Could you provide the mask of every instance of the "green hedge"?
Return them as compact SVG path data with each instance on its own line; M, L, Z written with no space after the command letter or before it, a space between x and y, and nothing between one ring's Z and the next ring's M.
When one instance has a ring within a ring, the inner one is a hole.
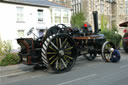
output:
M18 53L9 53L7 54L6 54L4 58L0 61L0 66L13 65L18 63L20 59L20 57L16 54Z
M106 39L109 41L110 41L115 44L116 48L120 48L120 45L122 37L120 34L114 32L117 32L114 30L105 29L100 32L100 33L105 35Z

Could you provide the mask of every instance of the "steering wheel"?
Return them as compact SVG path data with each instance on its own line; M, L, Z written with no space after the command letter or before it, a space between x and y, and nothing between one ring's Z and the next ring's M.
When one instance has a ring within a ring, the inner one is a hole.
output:
M27 33L27 35L29 35L33 32L34 28L33 26Z

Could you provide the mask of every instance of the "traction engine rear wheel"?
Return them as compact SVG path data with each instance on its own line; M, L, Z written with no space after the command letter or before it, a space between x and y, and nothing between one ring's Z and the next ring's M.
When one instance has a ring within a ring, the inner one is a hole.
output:
M76 61L77 53L74 41L71 37L65 34L59 34L55 35L56 34L49 36L44 43L42 49L42 54L41 52L42 56L43 62L47 67L52 69L53 71L58 73L65 72L71 70L71 69L75 62Z
M112 55L111 51L110 50L111 48L115 48L113 43L106 41L102 46L102 54L101 54L103 59L105 62L109 62Z

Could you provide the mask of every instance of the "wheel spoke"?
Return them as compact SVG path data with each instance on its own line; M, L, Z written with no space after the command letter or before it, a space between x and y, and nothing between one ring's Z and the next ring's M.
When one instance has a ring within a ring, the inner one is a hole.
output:
M73 47L69 47L69 48L64 49L67 51L73 49Z
M70 44L67 42L64 48L68 48L66 47Z
M63 64L65 67L66 69L67 67L67 66L63 59L61 57L61 60Z
M72 52L65 52L65 54L72 54Z
M106 49L110 49L111 47L111 45L109 44L105 46Z
M61 69L61 59L59 62L59 69Z
M50 42L54 47L58 50L57 46L52 42Z
M110 57L110 55L109 54L105 54L106 57Z
M104 53L110 53L108 49L107 50L106 48Z
M57 57L49 64L51 65L59 58Z
M56 62L56 69L58 69L58 59Z
M59 46L58 43L58 38L56 38L56 46L58 47Z
M64 47L64 46L67 41L67 37L62 44L62 47Z
M56 56L54 55L50 57L49 60L51 60Z
M66 57L72 60L74 59L70 56L66 55L63 55Z
M62 48L62 44L61 39L60 37L59 40L60 48Z
M57 54L57 52L47 52L47 54Z
M50 46L49 47L50 49L56 52L56 50Z
M64 59L68 65L69 62L64 55Z

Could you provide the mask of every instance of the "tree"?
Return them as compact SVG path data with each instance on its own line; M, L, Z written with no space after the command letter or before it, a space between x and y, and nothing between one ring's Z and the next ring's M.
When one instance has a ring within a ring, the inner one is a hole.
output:
M107 19L103 13L101 16L101 28L100 26L101 30L108 28L107 27L107 23L108 23Z
M83 12L79 12L77 13L73 15L72 15L71 19L71 23L72 27L77 27L78 28L82 27L85 21L85 18Z

